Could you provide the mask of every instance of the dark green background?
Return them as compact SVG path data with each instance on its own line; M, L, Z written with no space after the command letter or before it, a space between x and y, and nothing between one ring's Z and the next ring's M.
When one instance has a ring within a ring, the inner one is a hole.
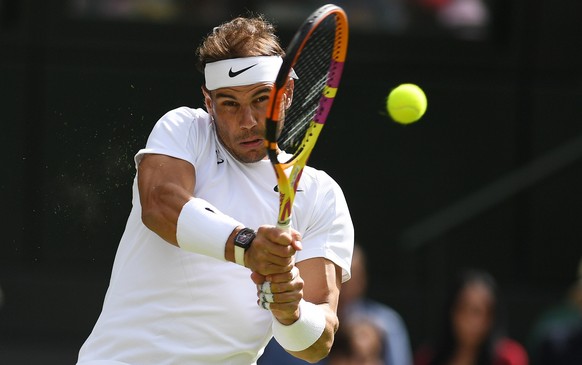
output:
M501 2L488 40L468 41L439 36L352 33L348 62L332 115L310 162L326 171L342 185L352 212L358 239L370 255L370 295L396 308L406 321L415 348L433 333L447 281L462 267L480 267L493 273L501 285L508 314L509 335L523 342L541 311L560 300L575 277L577 265L582 255L582 160L579 146L564 165L536 180L531 175L527 187L498 201L495 194L488 196L492 204L471 217L452 220L453 227L417 246L408 246L402 235L412 226L533 163L582 136L582 94L580 6L578 1L513 0ZM154 122L168 110L182 105L201 106L201 77L194 69L194 47L209 28L182 23L173 25L71 18L66 12L66 1L7 1L0 25L0 113L3 156L0 263L0 284L5 294L5 304L0 310L0 362L27 363L39 355L45 364L71 363L99 314L114 255L130 209L134 153L143 146ZM428 93L428 114L417 124L402 127L388 120L382 106L389 89L403 82L417 83ZM281 30L283 44L290 39L291 31ZM550 161L550 167L565 161L559 158Z

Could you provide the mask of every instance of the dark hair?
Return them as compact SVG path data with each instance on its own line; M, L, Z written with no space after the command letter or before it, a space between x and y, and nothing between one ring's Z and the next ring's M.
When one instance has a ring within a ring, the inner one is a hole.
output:
M429 365L442 365L447 363L451 358L457 346L457 339L455 338L452 320L452 313L454 309L461 292L467 287L472 284L478 283L483 285L488 288L492 296L493 301L492 305L493 315L492 324L490 330L482 344L479 351L476 365L492 365L495 359L495 346L504 333L503 316L500 306L500 299L497 285L493 277L489 273L479 270L472 269L462 271L458 276L449 290L445 304L441 327L440 338L436 344L433 358Z
M217 27L209 34L204 39L196 51L197 59L197 69L202 73L207 63L234 58L260 56L283 56L284 52L280 45L278 37L276 36L274 26L258 14L257 16L242 17L238 17Z

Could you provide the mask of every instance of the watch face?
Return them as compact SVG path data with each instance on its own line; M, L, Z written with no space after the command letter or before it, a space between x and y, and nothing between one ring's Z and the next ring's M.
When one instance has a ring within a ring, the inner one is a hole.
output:
M236 237L235 242L236 243L241 246L248 246L255 237L255 233L251 230L248 230L244 229L239 232Z

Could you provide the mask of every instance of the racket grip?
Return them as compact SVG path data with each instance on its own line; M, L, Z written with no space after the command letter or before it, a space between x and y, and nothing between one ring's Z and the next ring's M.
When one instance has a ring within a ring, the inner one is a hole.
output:
M291 229L290 218L285 225L285 223L277 222L277 223L276 227L279 229L284 231L285 232L290 233ZM297 250L302 250L301 245L297 246L293 245L296 249Z
M277 222L277 223L276 227L286 232L290 232L291 228L290 221L289 221L286 223Z

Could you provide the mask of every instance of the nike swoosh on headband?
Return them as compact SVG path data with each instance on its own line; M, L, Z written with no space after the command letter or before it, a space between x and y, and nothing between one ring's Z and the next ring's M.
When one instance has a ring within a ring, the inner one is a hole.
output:
M250 66L237 71L233 71L232 68L229 71L229 77L233 78L248 70L257 65L258 64L254 64Z

